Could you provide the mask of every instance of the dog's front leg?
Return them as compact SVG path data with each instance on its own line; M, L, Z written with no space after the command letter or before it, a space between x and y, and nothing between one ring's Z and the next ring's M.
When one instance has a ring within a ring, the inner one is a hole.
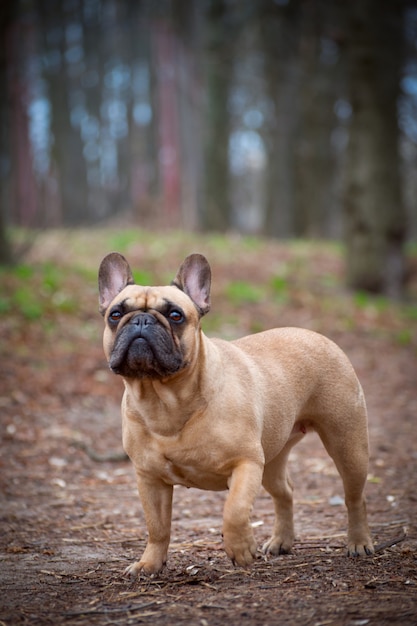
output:
M167 484L162 481L138 474L137 479L138 489L144 512L148 533L148 542L140 561L135 562L127 568L125 573L135 578L142 570L145 574L151 575L160 571L166 562L171 530L172 504L173 487Z
M229 493L225 503L223 519L223 534L225 550L231 560L241 566L251 565L255 557L257 548L254 538L250 520L253 504L261 486L263 467L252 461L243 461L235 468L229 481Z

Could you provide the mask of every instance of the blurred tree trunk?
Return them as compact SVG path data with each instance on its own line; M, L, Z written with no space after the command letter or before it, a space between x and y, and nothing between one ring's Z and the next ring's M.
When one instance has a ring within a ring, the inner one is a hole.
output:
M337 90L340 73L340 53L337 41L339 16L344 7L340 3L316 2L303 2L300 7L299 44L300 88L299 99L299 119L294 163L295 167L294 204L294 229L297 236L318 237L329 234L332 222L331 216L335 208L335 199L333 194L335 173L335 162L331 147L331 137L335 124L334 104L337 98Z
M397 105L402 36L400 3L387 0L353 0L350 4L349 61L350 96L353 116L350 131L347 165L347 183L345 203L347 257L347 281L352 288L384 293L392 297L400 297L404 285L405 265L403 247L405 236L405 213L402 201L399 171Z
M10 165L10 135L9 130L10 122L8 108L9 110L7 71L7 34L13 15L14 2L3 2L0 7L0 91L3 95L0 99L0 157L3 167L6 171L1 171L0 212L0 264L8 264L12 262L13 258L11 245L7 233L7 229L6 208L7 204L6 191L6 179Z
M185 0L180 0L173 4L176 27L179 35L178 56L179 67L177 89L180 128L181 162L180 166L181 182L181 225L190 230L196 230L199 223L203 166L202 141L201 130L204 120L202 109L201 76L202 57L201 38L203 34L204 6L200 2Z
M295 49L297 22L297 12L292 5L285 7L275 5L267 0L256 5L260 14L260 47L264 53L266 89L272 110L265 123L265 129L262 134L265 143L267 154L265 192L265 208L264 235L283 238L294 235L294 173L293 151L295 135L296 115L293 103L297 101L298 83L298 71L296 61Z
M130 128L129 136L131 161L130 168L130 187L134 219L141 225L155 226L157 222L157 215L156 203L158 183L158 154L156 136L156 125L153 119L157 107L154 101L155 91L152 87L152 57L151 34L146 17L141 15L139 6L139 14L130 32L132 48L135 60L134 67L137 85L135 89L133 107L131 107ZM135 121L134 109L137 105L141 113Z
M180 137L178 103L176 87L178 79L178 42L171 21L163 18L154 22L152 27L154 57L157 69L156 76L156 89L158 109L158 145L161 191L164 210L164 222L166 226L175 227L180 226L180 206L181 202L180 191Z
M230 224L231 205L230 198L229 149L230 124L228 106L232 67L232 40L231 27L227 23L227 7L224 0L211 0L207 17L206 80L207 100L205 122L204 150L205 154L204 162L205 176L202 223L205 229L222 231L227 230Z
M48 74L47 79L48 90L51 107L51 130L54 140L51 152L51 166L56 175L56 183L59 190L56 201L54 223L61 223L63 218L68 225L76 225L88 222L89 218L88 207L88 191L86 165L83 155L83 145L79 132L71 123L71 108L70 104L72 83L76 86L76 78L71 78L68 64L65 60L67 45L63 33L56 46L60 53L61 65ZM77 7L74 6L72 14L64 9L62 3L44 3L40 2L38 8L43 27L42 31L45 37L49 29L57 31L57 24L60 24L64 33L73 18L74 23L78 23Z

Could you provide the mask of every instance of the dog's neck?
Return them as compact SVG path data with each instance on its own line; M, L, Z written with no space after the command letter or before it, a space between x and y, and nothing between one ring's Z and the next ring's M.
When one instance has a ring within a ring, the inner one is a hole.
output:
M201 331L200 338L200 349L196 358L177 374L161 380L149 378L139 379L124 379L126 389L123 402L128 418L139 422L154 434L165 436L177 436L188 422L205 410L211 394L210 386L213 376L207 377L207 351L211 353L210 363L211 373L216 359L217 349L207 337ZM188 384L183 384L186 377Z

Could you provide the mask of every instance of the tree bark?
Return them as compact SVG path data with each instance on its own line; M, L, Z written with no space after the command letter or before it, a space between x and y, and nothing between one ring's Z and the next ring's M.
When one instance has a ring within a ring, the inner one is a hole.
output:
M9 112L7 70L7 52L6 43L8 38L7 33L13 17L13 9L14 3L10 2L5 2L0 9L0 88L3 96L0 100L0 155L6 164L7 155L10 160L11 149L10 151ZM6 172L2 172L2 182L0 194L0 264L10 264L13 259L12 249L7 232L6 205L7 207L6 186ZM10 169L10 161L7 168Z
M355 0L351 2L350 28L349 77L352 114L348 152L347 184L345 202L347 261L347 282L352 288L381 293L397 298L401 296L404 284L405 264L403 247L405 238L405 213L402 201L399 170L397 104L401 55L401 14L398 3L387 0Z
M283 8L267 1L257 4L260 21L260 46L264 54L266 89L272 112L267 118L262 133L267 153L265 184L265 216L263 232L267 236L286 238L294 235L294 159L293 155L297 117L296 102L298 102L299 82L299 75L296 55L297 10L293 5Z
M228 105L231 75L231 63L232 56L230 48L232 45L230 32L226 32L227 26L225 19L227 10L224 0L211 0L208 15L208 44L206 52L207 62L207 95L204 160L205 176L202 223L204 229L226 231L230 225L231 204L230 199L229 146L230 122L229 118Z
M337 3L315 1L302 3L300 9L300 21L298 33L299 49L300 91L298 95L299 107L298 124L294 160L295 179L294 192L294 228L296 236L318 237L330 235L336 203L334 195L334 182L336 174L336 165L331 143L331 136L335 126L334 104L340 91L341 69L340 51L337 43L338 25L343 15L343 6ZM333 52L325 52L331 45Z

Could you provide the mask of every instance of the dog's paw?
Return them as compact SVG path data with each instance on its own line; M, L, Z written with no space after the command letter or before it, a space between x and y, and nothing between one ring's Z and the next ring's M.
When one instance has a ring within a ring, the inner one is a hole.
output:
M245 567L251 565L256 557L257 553L257 546L253 537L249 536L246 540L242 539L238 541L231 542L225 541L225 549L226 553L233 563L241 567Z
M143 574L150 577L158 573L163 569L164 563L153 563L142 561L137 561L128 566L124 571L124 575L132 579L136 578Z
M166 544L148 543L144 551L140 560L133 563L127 567L124 573L131 578L136 578L142 573L147 576L151 576L160 572L166 563L167 559L167 549Z
M347 554L352 557L365 556L369 556L374 554L374 548L372 543L370 540L362 543L357 543L349 542Z
M273 537L263 544L262 549L263 554L271 554L275 556L286 554L290 553L292 548L293 542L292 538Z

